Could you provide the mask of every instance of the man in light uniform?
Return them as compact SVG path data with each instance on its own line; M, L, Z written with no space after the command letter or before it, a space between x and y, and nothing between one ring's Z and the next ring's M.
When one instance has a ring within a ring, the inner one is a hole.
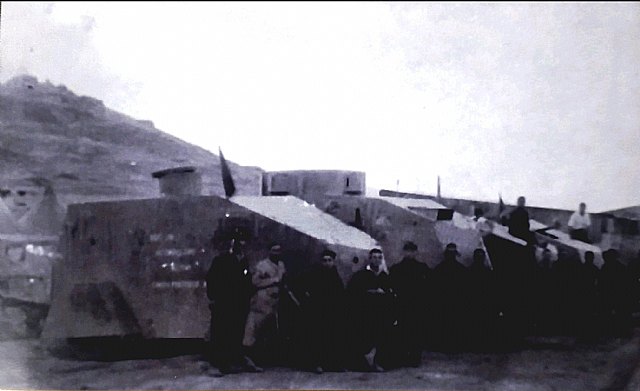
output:
M249 312L246 323L243 342L243 345L247 351L252 351L259 337L264 337L272 342L276 335L265 335L269 329L271 334L277 333L277 325L278 307L280 292L280 285L286 271L284 263L281 260L281 246L275 242L269 246L269 254L268 258L263 259L256 263L251 274L251 281L256 290L250 301Z
M570 235L572 239L579 240L586 243L590 243L588 235L588 230L591 224L590 218L588 213L586 213L586 203L580 203L579 210L573 213L570 218L568 223L569 231Z

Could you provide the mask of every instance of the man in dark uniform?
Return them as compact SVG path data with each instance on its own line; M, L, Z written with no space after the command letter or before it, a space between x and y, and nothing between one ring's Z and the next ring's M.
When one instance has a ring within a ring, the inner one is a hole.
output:
M526 241L527 243L532 244L535 238L530 229L530 218L528 212L525 207L526 201L525 197L520 196L517 201L517 207L509 214L509 227L508 232L513 236Z
M565 251L561 251L558 257L558 261L553 265L552 270L558 283L557 288L557 297L552 298L558 305L559 309L558 318L558 330L564 335L572 335L580 329L579 319L580 315L580 306L581 302L584 298L580 296L580 274L583 267L578 254Z
M249 308L249 301L253 292L248 263L244 253L244 249L248 235L244 232L236 230L232 236L228 250L215 257L206 276L207 288L207 295L210 301L211 317L210 339L211 337L213 359L222 373L235 373L255 367L244 355L242 342Z
M532 294L533 322L535 327L535 331L540 335L548 336L554 334L558 327L558 323L557 319L560 312L560 308L558 303L560 282L553 264L558 262L557 256L551 251L548 243L544 240L539 244L538 253L535 266L532 285L533 289Z
M599 275L600 271L594 263L595 254L591 251L586 251L584 256L585 262L582 266L580 277L580 292L581 296L580 307L580 323L584 325L580 337L584 338L588 340L597 337L601 330L600 320L601 306L599 291Z
M403 248L404 258L390 269L391 287L397 295L398 317L398 323L394 334L398 337L395 345L397 349L397 358L388 366L402 366L406 365L417 367L421 364L423 347L425 338L425 295L429 270L428 266L416 259L418 248L413 242L406 242Z
M345 325L344 317L345 295L344 285L335 265L336 253L330 250L326 250L322 253L320 263L316 263L303 275L298 279L298 296L300 300L302 315L302 343L305 347L302 358L305 366L320 374L326 369L333 370L342 370L344 366L343 360L344 356L343 348L344 342L341 331Z
M440 329L439 333L441 344L440 349L456 351L461 348L464 336L462 332L463 328L463 293L467 291L467 287L464 286L467 281L467 270L458 260L460 254L455 243L448 243L445 248L443 261L434 269L433 276L434 284L437 290L437 295L440 299L438 305L437 311L440 322Z
M484 249L478 248L473 252L473 261L467 270L467 279L464 310L466 313L464 325L467 331L466 333L469 346L472 350L480 350L488 348L495 342L494 327L494 322L497 315L496 290L493 272L486 264L486 254Z
M633 301L631 311L636 312L640 311L640 251L639 251L636 258L631 260L628 266L629 274L631 281L632 286L631 289L631 294Z
M395 318L393 310L393 293L390 283L390 279L382 250L375 248L369 252L369 258L367 266L353 275L347 287L350 345L351 367L356 370L383 371L389 359L389 341ZM365 356L375 348L376 352L372 365L369 363Z
M602 253L605 263L600 272L600 290L603 302L604 322L611 327L610 332L617 336L628 336L631 329L631 302L630 297L631 285L627 267L620 262L619 252L614 249L610 249Z

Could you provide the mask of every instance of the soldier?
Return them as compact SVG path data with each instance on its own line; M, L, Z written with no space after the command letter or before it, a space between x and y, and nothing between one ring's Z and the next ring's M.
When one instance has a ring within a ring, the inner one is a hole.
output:
M252 369L256 366L243 354L242 343L249 306L249 302L253 289L247 261L244 252L247 236L243 231L235 230L228 250L215 257L206 276L207 288L207 295L210 301L211 317L211 325L210 334L214 359L222 373L236 373L246 369Z
M467 330L466 334L471 348L475 350L488 347L492 341L491 334L493 327L493 322L497 313L494 277L492 271L486 264L486 254L483 249L479 248L473 252L473 261L466 272L468 277L465 290L467 292L465 303L466 319L465 326Z
M601 304L599 292L599 275L600 271L594 263L595 254L591 251L586 251L584 256L585 262L582 266L581 281L581 301L580 314L581 322L584 326L581 337L588 339L596 337L600 331L600 321L599 317L601 310Z
M462 340L464 336L462 332L463 321L462 317L463 311L464 298L463 294L468 288L464 286L467 281L467 270L458 260L460 254L455 243L448 243L445 248L443 261L434 269L433 276L434 284L437 290L437 296L441 298L438 304L438 311L441 329L439 333L441 342L445 345L440 348L457 350L462 347Z
M370 251L367 266L353 275L347 287L350 324L352 365L355 370L370 370L379 372L383 371L389 357L389 339L395 318L392 306L393 302L393 293L390 283L389 273L382 250L375 248ZM374 350L376 351L372 365L366 359L366 355Z
M342 370L344 366L342 362L343 356L342 348L344 343L342 339L340 330L343 329L345 292L343 283L335 265L336 253L330 250L326 250L322 253L320 263L314 264L309 271L302 275L298 281L299 287L299 296L302 313L302 342L306 348L302 358L306 366L319 374L323 373L325 369Z
M553 333L560 310L557 300L558 300L559 279L553 269L558 260L558 253L554 246L542 239L536 249L536 260L535 271L533 275L533 279L532 306L534 310L533 319L537 334L542 335L549 335Z
M586 205L584 202L579 204L579 210L573 213L570 218L568 222L569 231L571 239L579 240L583 242L590 243L589 238L588 231L591 225L590 217L588 213L586 213Z
M398 324L395 329L398 340L396 344L397 350L397 357L387 366L402 366L406 365L417 367L421 364L424 341L425 292L429 270L428 266L416 259L418 248L413 242L406 242L403 248L404 256L400 262L393 266L390 271L391 285L397 296L398 314Z
M530 244L534 244L535 238L530 229L529 215L525 207L526 201L525 197L520 196L517 201L517 207L509 214L509 228L508 232L513 236L524 240Z
M601 269L599 282L601 295L603 301L604 323L611 326L610 332L619 336L628 336L631 326L631 309L630 294L631 286L627 268L624 264L621 263L618 251L614 249L610 249L602 253L605 263Z
M254 355L257 338L262 337L266 342L265 344L267 348L274 348L274 342L278 333L278 306L280 294L280 286L283 280L285 273L285 266L281 259L281 246L276 243L272 243L269 247L269 256L255 264L251 274L252 278L252 282L256 290L250 301L250 308L246 324L243 342L246 351L251 351ZM275 353L273 351L265 353Z
M580 312L580 303L583 299L580 293L580 275L583 268L578 254L565 251L559 254L557 262L553 265L552 270L554 276L557 280L557 297L554 297L554 301L559 305L558 319L560 330L564 335L572 335L579 330L580 326L579 322Z
M500 264L497 282L500 287L498 321L496 326L501 331L497 334L500 338L500 344L502 348L511 349L522 344L526 335L530 332L533 324L535 280L533 277L536 269L535 246L513 246L508 253L503 254L507 257Z
M631 260L628 266L629 274L631 281L632 285L631 290L631 295L633 299L632 311L635 312L640 311L640 251L639 251L636 258Z

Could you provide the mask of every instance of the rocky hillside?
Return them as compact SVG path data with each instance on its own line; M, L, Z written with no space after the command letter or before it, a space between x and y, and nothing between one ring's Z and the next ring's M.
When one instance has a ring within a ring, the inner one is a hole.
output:
M32 76L19 76L0 85L0 187L13 182L51 183L63 204L93 200L141 197L154 197L159 195L157 180L150 177L153 171L183 165L194 165L203 173L204 194L224 194L220 176L219 158L210 152L157 130L151 121L139 121L111 110L99 100L75 94L63 86L55 86L48 82L40 82ZM243 167L230 163L239 194L258 194L259 188L260 168Z

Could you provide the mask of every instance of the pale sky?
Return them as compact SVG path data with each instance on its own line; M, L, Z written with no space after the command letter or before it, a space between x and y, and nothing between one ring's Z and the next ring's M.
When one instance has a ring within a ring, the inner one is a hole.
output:
M437 175L441 175L443 196L495 200L500 192L507 204L524 194L530 205L570 208L585 200L592 212L640 204L640 3L505 4L501 3L204 3L41 3L29 4L2 2L0 49L0 82L23 72L104 101L107 106L139 119L151 119L159 129L215 152L220 145L227 158L243 165L259 166L267 170L300 169L346 169L366 171L369 187L398 189L435 194Z

